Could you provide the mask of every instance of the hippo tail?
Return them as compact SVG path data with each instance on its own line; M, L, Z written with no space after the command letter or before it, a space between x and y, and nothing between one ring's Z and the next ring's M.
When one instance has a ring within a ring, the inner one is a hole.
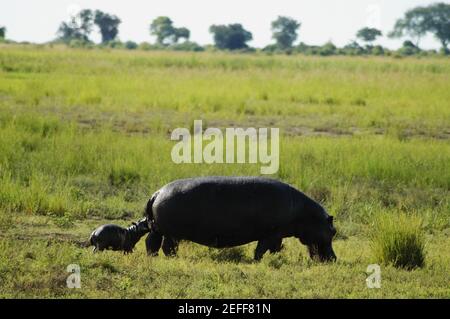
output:
M89 245L87 246L95 246L94 237L95 237L94 233L95 235L95 229L91 234L88 241Z
M152 209L154 201L155 201L159 193L160 192L155 192L147 203L144 214L145 217L147 217L148 221L153 221L154 217L153 216L153 209Z

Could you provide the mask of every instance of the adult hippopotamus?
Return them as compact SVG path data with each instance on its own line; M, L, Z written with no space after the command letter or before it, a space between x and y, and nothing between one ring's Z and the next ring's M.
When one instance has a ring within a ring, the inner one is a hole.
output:
M150 224L150 232L146 240L147 252L151 255L157 254L164 236L163 249L166 255L175 253L178 240L187 240L211 247L223 248L236 246L258 241L254 256L257 261L268 250L275 252L280 250L283 238L294 236L307 246L311 258L323 261L335 260L336 256L332 248L332 240L336 232L333 223L333 217L328 215L322 206L301 192L289 185L273 179L258 177L199 177L173 181L154 193L147 205L145 214Z

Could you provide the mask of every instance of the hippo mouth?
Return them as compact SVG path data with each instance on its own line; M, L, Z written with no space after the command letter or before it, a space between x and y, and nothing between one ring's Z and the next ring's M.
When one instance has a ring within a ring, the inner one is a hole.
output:
M337 258L333 250L331 245L320 245L314 244L312 245L308 245L308 249L311 259L320 261L321 262L332 262L336 261Z

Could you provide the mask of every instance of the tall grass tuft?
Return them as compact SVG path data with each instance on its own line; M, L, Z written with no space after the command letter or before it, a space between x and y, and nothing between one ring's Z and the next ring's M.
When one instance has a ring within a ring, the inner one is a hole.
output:
M424 266L425 262L425 239L422 230L422 219L417 216L406 215L405 213L395 214L382 213L376 217L371 236L372 242L372 252L377 261L384 264L391 264L397 268L403 268L409 270Z

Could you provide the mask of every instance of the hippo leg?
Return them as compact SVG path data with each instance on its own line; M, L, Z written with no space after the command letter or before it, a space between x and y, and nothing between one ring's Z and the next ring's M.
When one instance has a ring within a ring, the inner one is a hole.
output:
M162 235L154 231L150 232L146 239L146 244L147 254L151 256L157 256L158 252L161 247L162 239Z
M162 244L162 249L165 255L168 256L175 256L177 252L178 246L178 242L170 237L164 236Z
M260 260L269 249L271 253L274 253L280 251L282 247L281 243L282 239L278 237L270 237L270 238L259 240L257 246L255 250L254 259L258 261L259 260Z
M95 249L95 252L103 251L104 250L108 248L103 245L99 244L97 244L94 249Z
M270 253L275 253L280 252L283 248L284 246L282 244L282 238L277 238L279 239L274 239L273 244L269 249Z

